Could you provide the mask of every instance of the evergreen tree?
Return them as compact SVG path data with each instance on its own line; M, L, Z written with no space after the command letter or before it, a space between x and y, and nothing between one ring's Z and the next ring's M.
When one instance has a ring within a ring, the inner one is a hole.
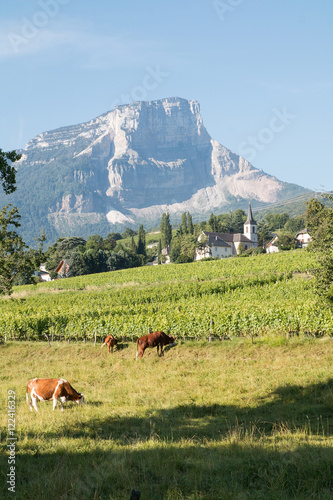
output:
M170 222L170 218L169 213L162 214L160 229L161 231L161 236L162 244L163 248L169 245L170 245L172 238L172 228Z
M131 241L131 251L136 254L137 252L138 254L138 250L134 239L134 237L132 234Z
M187 234L188 232L188 225L187 216L187 212L183 212L182 216L180 229L182 234Z
M171 243L170 258L171 262L176 262L181 253L181 236L179 233L177 236L173 238Z
M237 233L243 233L244 229L244 222L246 221L247 217L244 211L245 210L238 209L232 213L231 216L232 228L232 232Z
M217 219L212 212L211 214L208 221L208 230L212 232L217 232Z
M142 224L140 224L139 229L138 236L138 240L137 253L141 255L146 255L146 234Z
M188 233L192 235L194 234L194 227L192 217L190 213L191 212L187 212L187 221Z

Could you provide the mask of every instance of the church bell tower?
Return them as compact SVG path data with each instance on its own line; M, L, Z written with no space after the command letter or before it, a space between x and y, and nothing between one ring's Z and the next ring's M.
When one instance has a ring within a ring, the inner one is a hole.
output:
M253 218L252 210L251 207L251 203L249 202L248 214L247 219L244 224L244 232L243 234L250 240L257 245L258 241L257 232L257 224Z

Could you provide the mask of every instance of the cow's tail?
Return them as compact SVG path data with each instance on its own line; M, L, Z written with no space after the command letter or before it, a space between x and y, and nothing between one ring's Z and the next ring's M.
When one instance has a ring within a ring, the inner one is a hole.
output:
M102 348L107 344L104 342L101 347Z

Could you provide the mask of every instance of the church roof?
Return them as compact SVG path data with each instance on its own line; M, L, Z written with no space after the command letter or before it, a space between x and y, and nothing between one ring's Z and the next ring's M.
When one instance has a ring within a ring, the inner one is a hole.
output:
M217 233L205 231L203 231L205 235L206 235L208 239L207 243L211 246L222 247L230 247L230 245L222 238L222 234L221 233Z
M249 202L248 214L247 219L245 223L246 224L256 224L255 219L254 221L251 207L251 203Z
M252 241L244 235L240 233L217 233L205 231L203 231L204 233L208 238L208 242L206 242L210 245L219 246L230 246L229 242L230 243L239 242L249 243L252 243Z

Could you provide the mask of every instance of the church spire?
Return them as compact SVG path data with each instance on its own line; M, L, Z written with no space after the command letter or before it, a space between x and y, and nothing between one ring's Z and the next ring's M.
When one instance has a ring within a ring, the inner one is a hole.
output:
M251 205L250 200L249 202L248 215L245 224L250 224L252 225L257 223L254 221L251 207Z

